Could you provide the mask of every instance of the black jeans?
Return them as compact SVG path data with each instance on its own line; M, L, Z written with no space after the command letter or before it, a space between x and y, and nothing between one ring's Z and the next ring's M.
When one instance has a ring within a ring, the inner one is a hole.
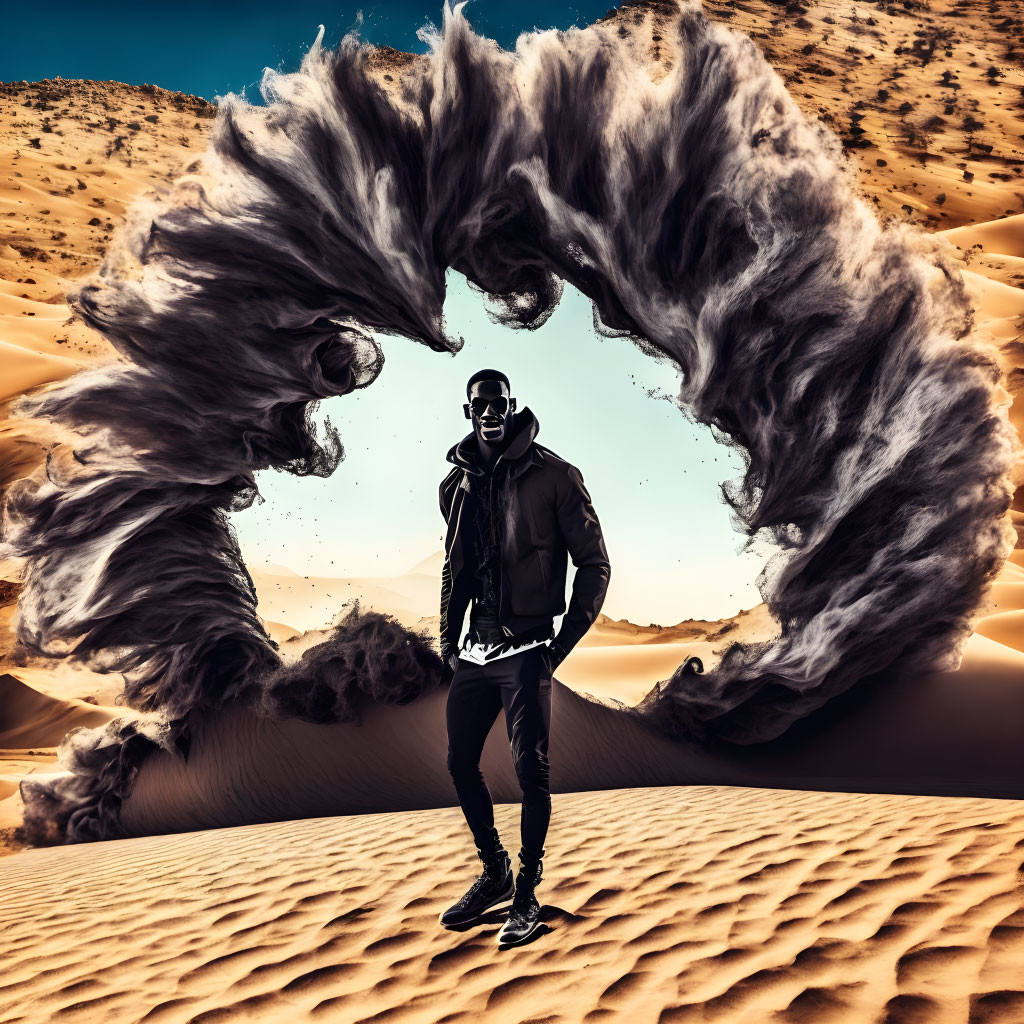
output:
M446 712L449 743L448 766L463 811L481 855L493 853L499 841L494 829L493 804L479 765L484 742L499 712L503 707L517 778L522 791L520 860L541 861L551 813L548 752L550 713L551 674L543 668L542 647L536 647L480 665L460 658L448 694Z

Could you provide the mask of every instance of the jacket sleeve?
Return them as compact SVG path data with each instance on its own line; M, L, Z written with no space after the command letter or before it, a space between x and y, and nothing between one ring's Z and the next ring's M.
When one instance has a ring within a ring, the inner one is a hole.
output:
M440 651L442 659L446 660L456 645L452 635L450 611L451 611L451 597L452 591L449 561L446 556L442 570L440 606Z
M450 514L450 506L447 498L446 491L449 490L449 481L451 477L451 472L444 477L439 486L439 500L440 510L445 521L447 524Z
M581 474L575 466L569 466L568 472L560 482L557 500L557 516L560 529L576 570L573 581L571 598L557 634L552 642L567 655L593 624L604 602L610 578L610 564L600 524Z
M455 630L460 629L465 612L464 608L460 613L457 607L453 607L452 598L453 594L450 561L446 550L442 568L440 598L440 651L443 659L447 659L448 655L457 647L458 637L454 634ZM456 470L446 476L439 486L439 500L440 510L447 524L451 515L452 478ZM460 602L454 601L455 606ZM455 623L456 616L459 621Z

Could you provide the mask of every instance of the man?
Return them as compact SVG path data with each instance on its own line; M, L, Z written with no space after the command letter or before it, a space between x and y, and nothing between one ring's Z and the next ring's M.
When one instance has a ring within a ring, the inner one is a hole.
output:
M536 897L551 809L548 750L552 673L592 625L604 601L611 569L599 521L579 470L535 440L540 424L528 406L517 413L506 375L487 368L469 377L464 413L474 429L448 451L446 459L455 465L439 486L440 508L448 525L441 588L441 653L450 687L447 700L448 767L484 868L467 893L439 918L446 927L475 921L487 909L512 897L510 913L497 938L501 946L525 941L539 926L540 907ZM485 739L503 708L518 781L522 790L520 867L513 884L510 860L494 826L492 801L478 764ZM568 610L564 599L568 555L576 568ZM460 645L464 614L471 602L470 621L464 642ZM553 617L565 612L556 634Z

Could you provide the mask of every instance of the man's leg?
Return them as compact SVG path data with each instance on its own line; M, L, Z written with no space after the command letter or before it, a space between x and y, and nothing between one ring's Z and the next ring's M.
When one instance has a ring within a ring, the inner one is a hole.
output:
M490 857L503 848L494 825L493 803L479 764L485 740L502 706L501 688L488 678L487 668L460 658L448 692L446 712L449 747L447 764L464 814L482 858Z
M541 908L534 891L541 878L545 839L551 814L548 761L551 676L542 669L542 660L534 648L506 659L508 674L503 676L502 696L515 770L522 790L520 867L517 873L509 916L497 935L498 946L502 948L526 941L540 926Z
M544 854L544 844L551 816L548 757L552 676L542 670L537 647L503 660L511 672L503 677L501 692L514 765L522 793L520 861L532 867L538 867Z
M465 925L478 920L485 911L511 898L514 892L514 884L509 857L494 826L493 805L479 763L485 739L502 705L499 686L494 683L490 666L485 667L460 659L450 686L447 704L447 718L449 741L448 765L464 813L473 835L484 870L460 899L440 915L440 923L446 927Z

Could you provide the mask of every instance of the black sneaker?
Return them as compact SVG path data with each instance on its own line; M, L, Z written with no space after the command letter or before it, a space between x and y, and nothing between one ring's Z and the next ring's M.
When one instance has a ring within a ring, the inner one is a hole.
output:
M535 887L539 883L542 872L542 866L539 862L536 866L523 865L519 870L516 878L515 889L509 916L497 935L498 945L505 947L522 943L537 931L540 925L540 906L535 894Z
M487 910L510 899L514 892L514 882L508 853L502 850L490 858L484 859L484 870L458 902L440 915L439 922L446 927L457 926L475 921Z

